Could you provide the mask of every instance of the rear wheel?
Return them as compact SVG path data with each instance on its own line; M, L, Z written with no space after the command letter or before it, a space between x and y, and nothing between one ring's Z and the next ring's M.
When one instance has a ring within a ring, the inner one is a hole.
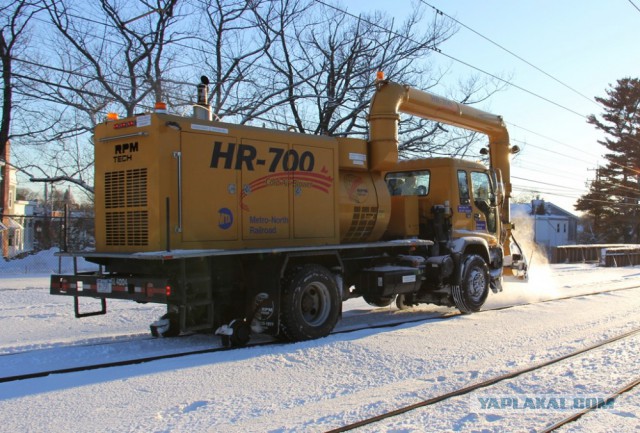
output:
M319 338L329 335L337 323L340 313L340 297L334 277L326 268L316 265L305 265L297 270L293 276L285 286L282 294L281 333L290 340L299 341Z
M486 300L488 294L490 277L487 265L482 257L477 255L470 255L465 260L463 266L463 275L459 285L452 286L451 290L454 302L457 308L464 313L471 313L479 311Z

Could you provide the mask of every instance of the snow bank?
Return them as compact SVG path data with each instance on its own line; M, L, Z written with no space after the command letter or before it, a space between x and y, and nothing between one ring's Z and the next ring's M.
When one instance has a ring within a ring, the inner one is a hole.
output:
M57 248L52 248L25 257L20 259L4 260L0 260L0 278L21 275L26 275L33 276L40 275L45 276L54 273L73 273L73 259L69 257L58 257L54 255L60 250ZM97 269L97 265L85 261L84 259L78 258L77 261L79 270L85 271Z

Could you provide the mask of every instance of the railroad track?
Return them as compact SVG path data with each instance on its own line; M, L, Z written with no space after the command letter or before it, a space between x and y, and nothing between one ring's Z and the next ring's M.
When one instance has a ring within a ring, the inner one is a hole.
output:
M41 371L0 377L0 383L12 382L29 379L42 378L52 375L73 373L115 367L129 366L157 361L240 349L236 347L215 347L202 349L184 351L115 361ZM389 329L404 325L418 323L425 323L452 319L463 314L456 312L430 317L422 317L409 320L389 322L373 325L368 324L364 326L334 331L331 335L347 334L364 330L381 329ZM530 305L600 295L620 291L637 289L640 285L630 286L577 295L573 295L528 303L509 305L483 310L475 314L480 314L494 311L498 311ZM242 348L259 347L263 346L289 344L276 340L248 344ZM120 344L127 341L117 341L115 342L99 342L81 346ZM12 353L3 356L20 355L29 351Z
M540 431L537 433L549 433L578 420L583 416L602 407L606 403L599 402L591 405L579 412L572 414L567 417ZM618 397L630 391L640 384L640 379L637 379L628 383L603 399L605 402Z
M43 344L38 344L24 345L20 351L0 353L0 358L5 357L18 356L30 353L46 350L52 350L64 348L82 348L106 346L131 342L149 341L157 339L148 333L136 333L134 334L127 334L115 335L107 337L96 337L85 340L74 341L66 343L58 342ZM12 348L4 348L7 350Z
M367 426L408 413L412 411L430 406L492 386L517 377L561 362L600 348L607 345L633 336L640 335L640 328L609 338L589 346L561 356L498 376L433 397L408 405L400 407L391 411L371 417L327 431L326 433L340 433ZM590 411L597 409L599 405L593 405L546 428L543 432L550 432L579 418ZM640 379L632 382L611 395L612 399L640 384Z

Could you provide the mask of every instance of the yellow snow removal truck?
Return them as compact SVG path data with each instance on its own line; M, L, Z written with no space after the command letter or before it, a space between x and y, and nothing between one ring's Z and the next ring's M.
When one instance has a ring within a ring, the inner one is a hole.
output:
M223 336L224 344L243 345L252 332L279 335L294 341L324 337L333 330L342 313L342 301L359 296L374 306L386 306L395 301L400 309L423 303L455 307L466 314L480 310L490 291L501 292L503 274L527 270L521 252L514 248L509 208L510 185L510 155L514 153L502 118L416 89L378 78L369 111L369 140L303 134L213 121L206 99L208 82L204 76L193 117L170 116L164 109L123 119L112 116L95 128L95 252L71 253L99 265L99 271L51 276L50 294L73 296L76 317L106 313L106 298L167 304L167 313L150 327L154 335L172 336L187 331L213 331ZM477 162L448 158L398 160L398 123L401 112L487 134L490 169ZM79 300L84 297L101 299L101 308L80 312Z

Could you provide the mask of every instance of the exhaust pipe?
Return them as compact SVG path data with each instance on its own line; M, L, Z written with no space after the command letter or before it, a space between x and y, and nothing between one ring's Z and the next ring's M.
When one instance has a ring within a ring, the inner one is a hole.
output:
M209 79L205 76L201 76L201 83L197 87L197 103L193 107L193 117L197 119L212 121L212 114L211 109L208 103L208 93Z

